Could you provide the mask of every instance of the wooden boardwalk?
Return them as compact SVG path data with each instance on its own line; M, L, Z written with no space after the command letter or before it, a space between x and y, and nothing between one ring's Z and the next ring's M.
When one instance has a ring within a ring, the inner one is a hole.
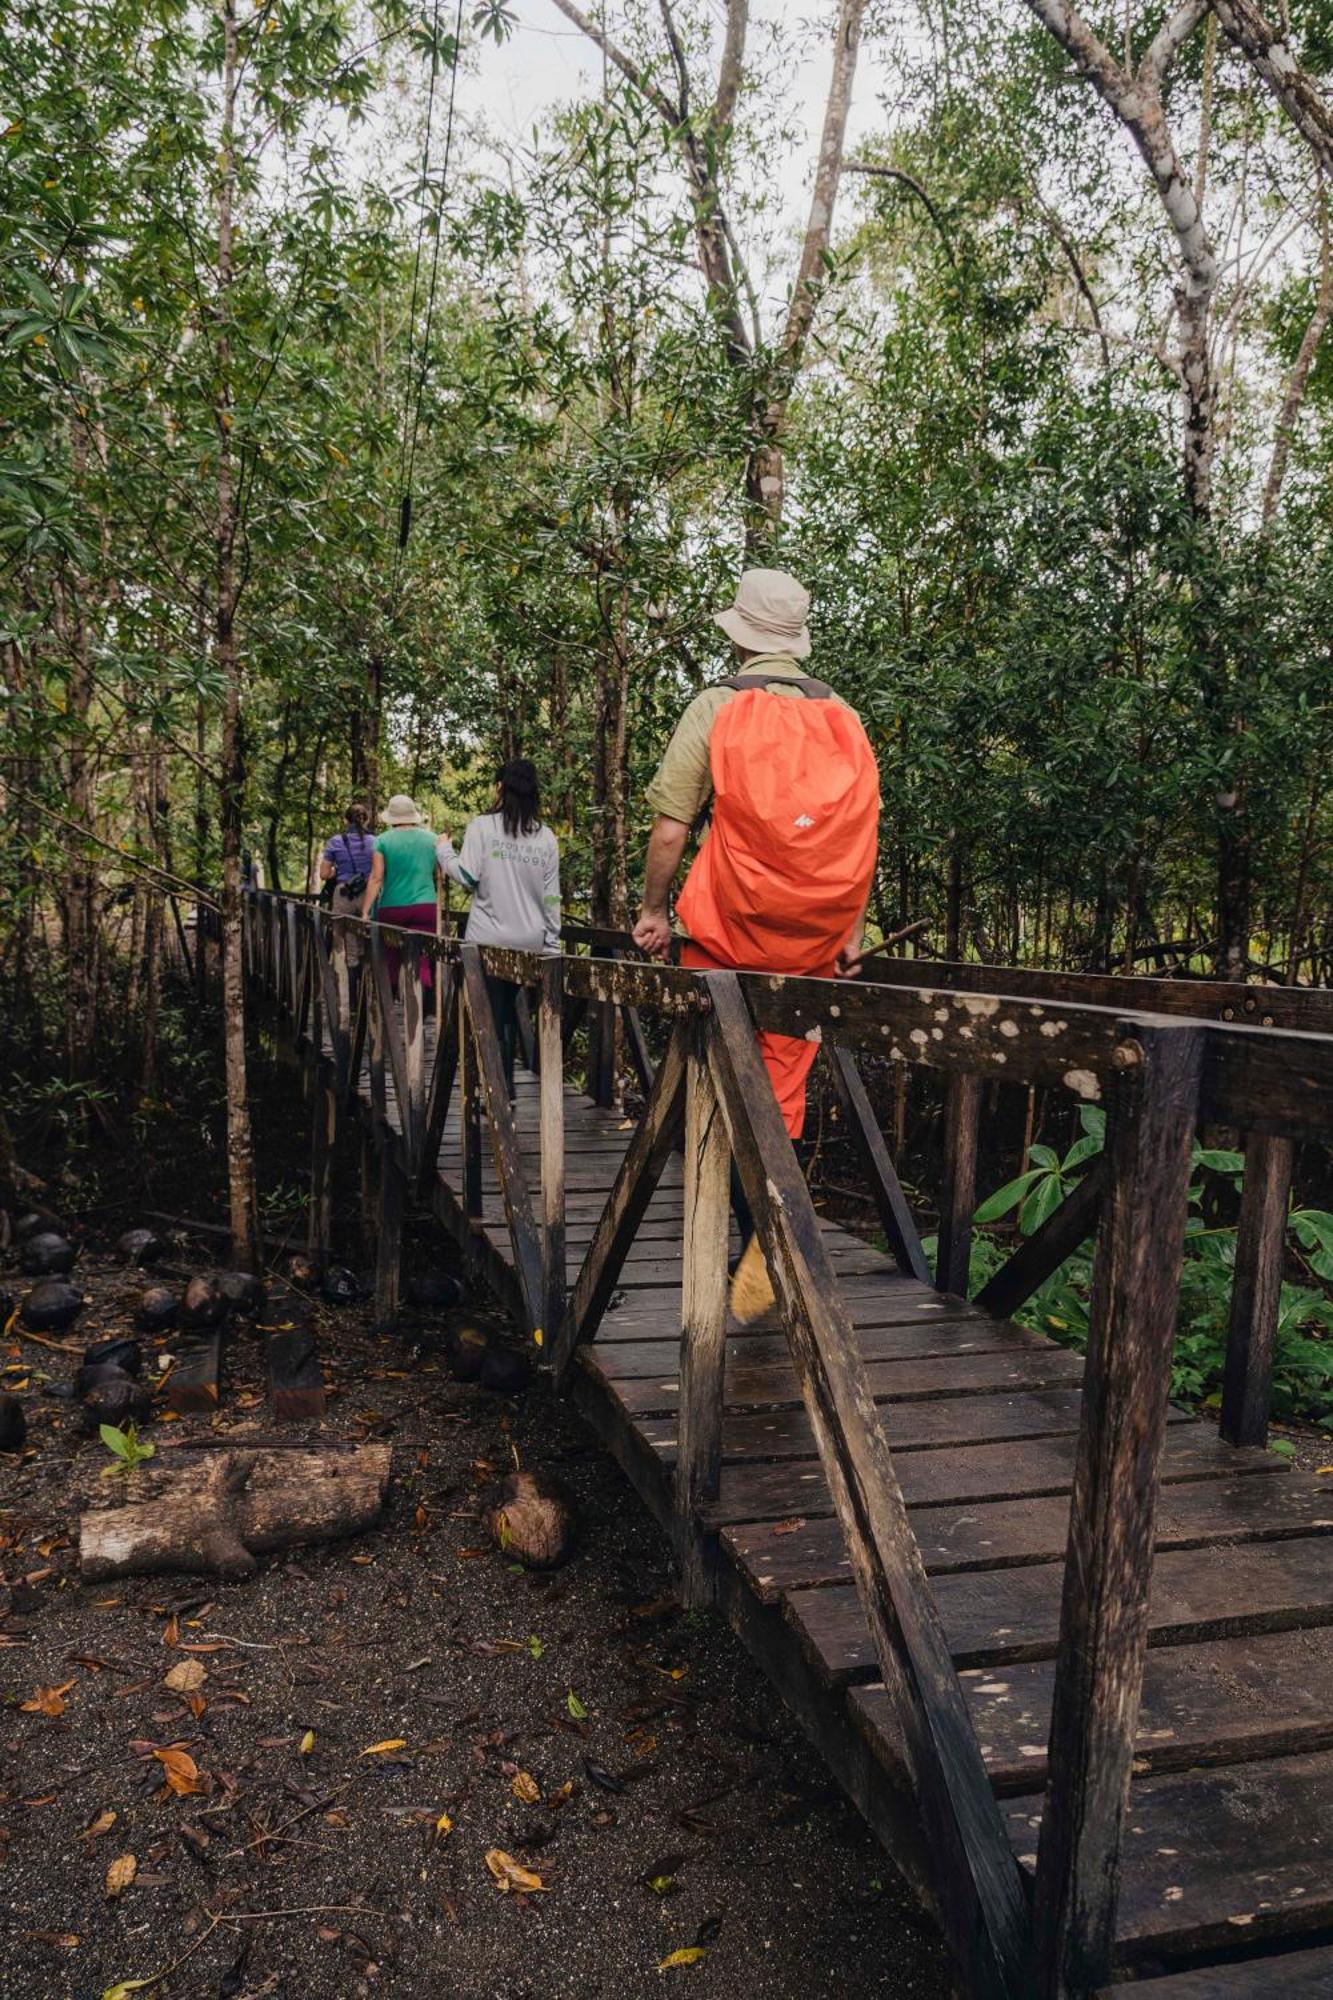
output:
M1333 1481L1293 1470L1272 1452L1230 1448L1201 1422L1174 1411L1164 1446L1151 1626L1119 1920L1118 1955L1125 1970L1333 1925L1333 1632ZM1021 1861L1034 1865L1043 1786L1082 1361L1041 1336L900 1275L888 1257L827 1223L824 1237L849 1307L985 1759ZM717 1581L719 1603L897 1858L929 1896L931 1880L910 1820L893 1710L883 1688L784 1337L773 1321L728 1331ZM578 1349L571 1393L664 1529L672 1531L682 1287L683 1175L678 1161L666 1168L597 1339ZM566 1103L568 1231L575 1263L590 1242L628 1141L624 1120L571 1093ZM1278 1991L1333 1995L1333 1943L1297 1962L1264 1955L1252 1964L1149 1986L1165 2000ZM439 1155L439 1206L492 1279L513 1268L504 1208L492 1161L483 1168L483 1216L474 1226L463 1213L459 1121L453 1118ZM517 1086L517 1124L534 1182L539 1181L536 1080L525 1075Z
M682 1324L699 1315L686 1278L688 1157L662 1143L649 1198L625 1221L628 1151L643 1147L654 1106L640 1124L561 1087L558 1186L543 1181L542 1121L554 1086L522 1071L513 1116L478 1149L487 1053L467 1054L433 1110L427 1086L407 1122L418 1143L410 1162L396 1085L441 1075L431 1022L418 1022L416 1057L353 1041L343 1089L385 1171L412 1182L481 1274L530 1327L537 1284L513 1190L534 1214L564 1219L560 1261L579 1273L570 1308L590 1334L571 1348L564 1386L677 1547L695 1595L722 1610L902 1868L950 1931L949 1888L925 1814L904 1695L884 1685L885 1648L873 1638L787 1324L724 1328L719 1459L706 1505L681 1510ZM1269 1450L1228 1445L1204 1422L1171 1408L1162 1423L1146 1654L1127 1809L1121 1817L1114 1937L1100 1980L1165 2000L1237 2000L1262 1993L1333 1996L1333 1633L1333 1479L1296 1471ZM1084 1361L1037 1334L906 1273L893 1258L821 1219L818 1241L887 1444L935 1611L1019 1880L1031 1892L1048 1785L1073 1487L1084 1419ZM316 1010L306 1061L327 1080L340 1062L337 1027ZM1091 1992L1087 1984L970 1979L958 1944L963 1992ZM614 1288L597 1293L587 1274L606 1252L615 1221Z

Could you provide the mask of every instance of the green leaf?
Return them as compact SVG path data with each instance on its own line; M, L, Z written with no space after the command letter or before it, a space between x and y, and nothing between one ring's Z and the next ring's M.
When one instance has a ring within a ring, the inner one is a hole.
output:
M122 1460L128 1461L134 1449L134 1442L126 1433L117 1427L103 1422L99 1427L99 1434L104 1445Z
M570 1690L567 1695L567 1707L569 1715L576 1721L587 1720L588 1712L585 1706L574 1692Z
M1196 1148L1191 1156L1194 1168L1201 1167L1217 1172L1231 1174L1242 1174L1244 1169L1244 1155L1237 1151Z
M1016 1207L1033 1183L1042 1178L1046 1170L1037 1166L1005 1184L985 1200L974 1213L973 1223L984 1224L998 1220Z

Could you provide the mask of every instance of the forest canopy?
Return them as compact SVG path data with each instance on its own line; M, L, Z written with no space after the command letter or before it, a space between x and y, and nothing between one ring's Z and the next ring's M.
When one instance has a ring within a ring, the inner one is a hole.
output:
M993 960L1327 980L1333 879L1329 643L1333 272L1327 198L1333 22L1321 0L1297 0L1270 21L1248 0L1076 8L1065 0L830 0L800 22L776 4L337 5L333 0L17 0L0 41L0 635L4 706L1 978L29 1031L62 1032L70 1075L90 1075L97 1043L154 1009L165 937L196 894L219 902L235 946L243 854L258 856L270 884L303 891L347 800L409 790L444 827L484 801L501 757L534 756L563 848L567 912L621 925L633 912L647 824L642 791L676 713L724 657L708 617L747 560L783 565L811 587L817 670L860 707L881 762L886 813L871 916L883 931L925 917L937 952ZM508 138L485 97L525 38L556 30L587 48L587 87Z

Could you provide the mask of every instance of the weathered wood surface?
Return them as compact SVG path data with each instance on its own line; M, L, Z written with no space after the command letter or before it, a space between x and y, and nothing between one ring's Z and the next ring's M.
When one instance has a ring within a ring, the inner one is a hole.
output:
M513 1145L542 1217L562 1213L568 1257L601 1292L568 1375L576 1400L695 1570L691 1591L710 1587L915 1880L923 1858L903 1771L902 1712L873 1684L881 1664L854 1586L834 1496L779 1320L723 1328L697 1354L721 1394L697 1398L700 1486L717 1497L683 1507L677 1472L681 1355L687 1169L659 1117L650 1133L568 1091L556 1099L549 1073L544 1087L564 1144L542 1156L537 1079L518 1077ZM1142 1701L1125 1743L1133 1766L1113 1964L1121 1970L1258 1943L1266 1992L1306 1954L1268 1951L1330 1920L1333 1672L1333 1493L1264 1452L1225 1446L1211 1429L1162 1406L1157 1512L1139 1552L1156 1545ZM1106 1212L1114 1234L1114 1195L1097 1200L1103 1167L1001 1273L1002 1289L973 1304L945 1296L825 1221L799 1242L823 1271L892 1458L906 1529L915 1542L989 1788L1000 1796L1020 1867L1033 1874L1059 1638L1065 1540L1083 1413L1077 1360L999 1315ZM998 995L920 983L912 972L887 1023L873 988L741 978L741 992L767 1025L822 1033L831 1056L853 1046L958 1076L1054 1080L1084 1100L1106 1103L1119 1089L1115 1052L1126 1036L1121 986ZM1333 1070L1325 1045L1281 1021L1239 1034L1204 1029L1202 1104L1207 1114L1298 1135L1318 1122ZM479 1148L468 1220L457 1092L433 1118L432 1203L479 1268L518 1302L503 1192L488 1145ZM653 1006L683 1026L709 1019L697 975L601 961L563 961L564 1037L576 1007ZM360 1053L354 1087L382 1147L402 1131L391 1051L382 1045L377 1122L373 1065ZM1150 1434L1136 1439L1135 1511L1141 1536L1154 1449ZM1215 1968L1196 1991L1158 1980L1163 2000L1205 2000L1235 1968ZM652 1183L634 1196L627 1154L633 1142ZM884 1221L886 1183L875 1189L874 1148L857 1148ZM537 983L536 960L491 964L489 969ZM671 1088L680 1112L684 1063Z
M254 1573L259 1555L305 1543L333 1539L363 1531L379 1517L391 1471L391 1447L373 1443L358 1448L282 1451L233 1446L187 1462L185 1453L142 1466L101 1493L80 1519L80 1568L85 1580L99 1580L127 1574L177 1571L238 1577Z
M1286 1250L1288 1204L1293 1163L1293 1147L1290 1139L1251 1133L1246 1149L1222 1405L1221 1433L1236 1445L1262 1445L1267 1436L1274 1349Z

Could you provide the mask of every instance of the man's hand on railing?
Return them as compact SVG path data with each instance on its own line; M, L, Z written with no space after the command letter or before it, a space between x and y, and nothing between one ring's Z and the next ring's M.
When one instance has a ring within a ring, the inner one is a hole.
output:
M669 956L672 940L670 921L666 911L649 911L646 907L641 912L632 934L636 946L650 958L664 960Z

